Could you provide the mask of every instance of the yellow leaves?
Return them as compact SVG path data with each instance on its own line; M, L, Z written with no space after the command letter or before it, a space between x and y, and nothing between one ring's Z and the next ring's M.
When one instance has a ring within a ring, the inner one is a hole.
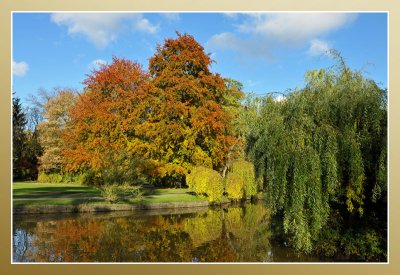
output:
M209 155L205 152L198 146L197 147L196 145L195 150L192 154L192 161L193 165L198 166L202 166L210 168L212 168L212 160Z
M199 166L192 169L191 173L186 176L186 183L191 190L199 195L203 194L207 194L209 202L219 202L222 200L223 190L223 179L219 173L211 169L204 167Z
M235 173L228 173L228 174L226 178L226 191L228 195L228 198L236 200L242 199L244 196L244 178L239 175Z

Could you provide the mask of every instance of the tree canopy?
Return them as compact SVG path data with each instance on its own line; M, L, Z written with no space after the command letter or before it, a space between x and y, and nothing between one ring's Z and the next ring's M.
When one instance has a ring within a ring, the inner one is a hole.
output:
M314 70L307 73L305 88L288 95L284 100L279 101L271 96L251 101L253 118L247 138L247 151L256 168L257 175L262 178L270 206L274 213L282 214L283 228L290 238L293 246L300 250L310 252L321 235L328 222L336 218L343 219L342 233L367 223L374 216L379 216L379 223L374 222L369 224L373 230L381 230L386 222L386 174L387 128L386 91L381 89L372 81L364 78L360 72L351 71L338 55L338 67L328 70ZM382 240L380 248L383 252L386 241Z
M112 63L92 72L84 82L85 88L70 112L70 118L65 129L63 137L67 147L63 152L67 163L66 170L73 172L91 170L98 174L105 173L102 169L119 164L117 168L121 173L134 170L166 185L179 185L183 183L185 175L195 166L203 166L221 170L227 162L227 156L233 145L240 143L231 124L235 115L231 106L238 106L242 93L237 88L229 87L221 76L210 71L211 60L202 47L192 36L179 34L176 39L166 39L164 44L157 47L156 52L149 62L149 72L144 71L140 64L124 59L114 58Z

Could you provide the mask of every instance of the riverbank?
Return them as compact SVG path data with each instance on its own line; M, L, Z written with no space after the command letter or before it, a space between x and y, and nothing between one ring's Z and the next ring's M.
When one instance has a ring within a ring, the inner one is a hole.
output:
M145 189L141 197L130 201L122 199L115 203L106 202L98 188L71 183L48 183L26 182L17 182L13 184L13 214L34 214L57 213L72 213L95 212L126 211L160 209L173 209L182 208L205 207L209 205L208 201L204 198L196 196L187 189L181 188L167 188L153 189L149 190Z
M202 207L209 207L209 201L201 201L199 202L174 202L152 203L123 204L87 204L65 205L22 205L13 207L13 214L39 214L62 213L74 213L97 212L124 211L148 210L163 209L189 208Z
M185 188L163 188L147 190L143 190L143 195L139 198L132 200L126 200L122 199L114 203L107 202L102 196L101 192L97 188L68 183L48 183L26 182L13 183L13 214L17 215L22 214L37 214L70 213L100 212L123 211L152 210L161 209L175 209L205 207L211 205L205 197L197 196ZM222 204L228 204L232 202L224 197ZM254 198L261 201L264 197L259 194Z

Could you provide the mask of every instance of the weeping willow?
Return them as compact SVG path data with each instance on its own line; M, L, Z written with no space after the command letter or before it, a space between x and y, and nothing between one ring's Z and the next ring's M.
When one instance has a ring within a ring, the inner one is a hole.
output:
M350 70L338 54L338 65L328 70L323 69L310 71L306 74L306 84L304 89L295 91L282 100L277 100L271 96L263 98L253 98L247 102L247 119L250 123L247 135L247 156L254 163L257 177L261 178L272 213L280 213L285 234L289 237L292 246L301 251L312 252L324 231L338 214L342 223L337 226L342 230L365 226L386 227L386 206L387 110L386 90L381 89L374 81L364 78L361 72ZM385 244L384 230L380 230L382 243L380 252L384 250ZM333 240L338 245L340 249L340 240ZM370 222L371 216L375 217L373 223Z

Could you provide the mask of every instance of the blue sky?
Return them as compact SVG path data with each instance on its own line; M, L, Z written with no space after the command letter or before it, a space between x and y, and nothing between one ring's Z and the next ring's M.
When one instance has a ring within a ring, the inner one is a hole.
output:
M212 71L220 73L224 77L230 77L243 83L245 92L264 94L268 92L284 92L289 89L300 88L304 85L304 75L307 70L331 67L335 63L326 51L331 48L338 50L352 69L363 69L365 76L374 80L383 88L387 88L387 15L383 13L13 13L13 90L24 102L29 94L36 94L40 88L51 90L55 87L83 89L82 80L100 63L110 62L113 56L122 57L140 62L146 70L149 58L154 54L157 44L162 44L165 38L176 37L176 31L193 35L217 63L212 65Z

